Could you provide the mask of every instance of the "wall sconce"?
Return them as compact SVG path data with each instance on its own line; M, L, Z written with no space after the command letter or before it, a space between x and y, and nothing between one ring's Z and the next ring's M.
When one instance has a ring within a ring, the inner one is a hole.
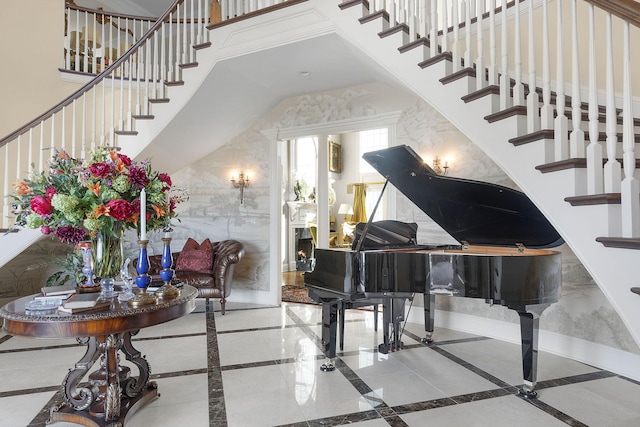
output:
M238 178L236 179L234 175L232 175L231 180L232 184L234 188L239 188L240 190L240 203L243 204L244 193L244 189L250 185L250 181L249 176L244 174L244 172L240 172Z
M433 164L432 168L436 174L446 176L448 171L450 167L447 160L445 160L443 165L441 165L441 159L437 156L433 159Z

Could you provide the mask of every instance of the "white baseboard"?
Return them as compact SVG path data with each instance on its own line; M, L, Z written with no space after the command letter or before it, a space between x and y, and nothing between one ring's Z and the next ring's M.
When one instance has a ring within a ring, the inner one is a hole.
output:
M640 355L624 351L592 342L539 329L539 350L566 357L640 382ZM520 345L520 331L519 324L452 312L436 310L435 317L435 326L446 328L502 340ZM423 310L411 310L408 316L407 321L424 324Z

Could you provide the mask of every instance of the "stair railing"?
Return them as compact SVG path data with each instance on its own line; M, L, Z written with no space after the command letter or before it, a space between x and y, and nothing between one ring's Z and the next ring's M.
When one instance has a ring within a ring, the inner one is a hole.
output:
M635 176L638 159L635 134L640 122L634 119L634 110L640 112L640 75L631 73L640 66L640 53L630 45L640 42L640 4L632 0L605 1L601 0L373 0L369 2L369 13L386 12L390 28L401 24L408 32L409 44L424 38L429 45L427 60L442 55L451 55L452 72L475 76L476 90L495 94L498 98L496 112L519 114L517 137L539 140L552 140L545 153L546 162L558 168L586 167L586 179L578 184L574 194L566 196L590 196L594 203L620 202L620 212L609 224L610 237L640 238L640 184Z
M123 55L132 45L146 34L157 20L157 17L153 18L133 16L80 7L74 4L67 4L65 9L65 29L63 59L63 70L98 74L114 61Z
M165 95L166 86L181 84L182 69L196 65L196 50L209 45L209 29L226 21L268 11L269 7L275 8L299 2L304 0L251 0L247 1L223 0L176 0L174 4L127 50L98 75L72 95L0 141L0 188L5 196L13 192L12 184L27 177L34 170L43 171L53 150L65 150L73 157L85 158L87 152L99 146L117 146L117 134L135 134L135 121L153 119L151 105L168 101ZM3 196L0 201L2 215L0 228L12 228L14 216L9 198ZM84 11L83 21L71 13L74 9L68 8L66 12L76 20L73 28L90 27L89 22L104 16L101 11ZM95 57L90 64L87 60L82 68L89 71L89 64L97 71L108 64L99 63ZM210 10L220 14L210 19ZM95 27L92 31L96 41L98 32ZM127 29L120 19L118 27Z

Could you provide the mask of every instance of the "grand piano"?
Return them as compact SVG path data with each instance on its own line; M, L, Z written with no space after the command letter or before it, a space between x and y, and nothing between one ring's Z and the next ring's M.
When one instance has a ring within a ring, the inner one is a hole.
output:
M315 249L315 269L303 276L311 297L322 304L322 342L327 360L320 369L327 371L335 369L336 343L338 313L345 308L379 304L383 305L384 341L377 350L384 353L402 349L401 333L405 314L405 302L411 300L416 293L424 296L425 337L422 342L430 342L434 329L435 295L483 299L490 304L500 304L516 311L520 320L523 376L522 395L535 398L539 318L544 309L559 299L561 291L561 253L550 249L563 243L562 238L527 196L518 191L501 186L477 181L438 175L409 147L404 145L366 153L362 156L386 179L385 186L392 184L454 238L459 245L417 245L417 224L394 221L378 221L358 224L352 249Z

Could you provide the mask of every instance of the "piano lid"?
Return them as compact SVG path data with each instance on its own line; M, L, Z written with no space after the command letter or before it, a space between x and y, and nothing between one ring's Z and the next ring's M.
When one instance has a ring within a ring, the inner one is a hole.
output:
M519 242L530 248L541 248L558 246L564 242L552 225L524 193L499 185L459 178L438 175L408 146L403 145L366 153L362 157L400 191L455 239L459 242L466 242L473 245L513 246Z

